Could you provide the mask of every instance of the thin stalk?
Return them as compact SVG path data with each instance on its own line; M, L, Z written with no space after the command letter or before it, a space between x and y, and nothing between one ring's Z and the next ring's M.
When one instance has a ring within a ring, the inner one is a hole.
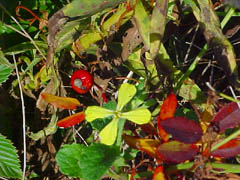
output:
M211 170L214 171L216 173L239 173L240 171L240 165L236 164L219 163L211 162L209 162L205 164L206 167L209 166L213 167L211 168L222 169L222 171L217 171ZM189 162L187 163L183 163L175 165L172 166L166 169L166 173L172 173L176 171L182 170L186 170L192 168L194 164L194 162Z
M17 77L19 86L21 100L22 110L23 126L23 151L24 149L23 158L23 169L22 180L26 179L25 178L26 168L26 125L25 108L23 95L23 91L22 88L19 74L16 61L15 56L13 53L13 58L15 66L16 72Z
M218 143L214 145L211 149L211 151L213 151L217 149L221 146L225 144L231 140L235 138L240 135L240 129L238 130L227 137Z

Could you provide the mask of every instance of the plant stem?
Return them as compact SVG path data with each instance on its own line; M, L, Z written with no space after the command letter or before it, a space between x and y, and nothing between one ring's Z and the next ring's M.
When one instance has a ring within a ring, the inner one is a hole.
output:
M213 168L222 169L222 171L213 171L216 173L239 173L240 171L240 165L236 164L217 163L213 162L209 162L205 164L206 168L207 166L211 166ZM180 170L186 170L192 168L192 167L194 164L194 162L190 162L188 163L183 163L172 166L167 169L166 168L166 173L173 173Z
M225 139L218 143L214 145L211 149L211 151L213 151L217 149L221 146L233 139L237 137L239 134L240 136L240 129L238 130L229 136L225 138Z

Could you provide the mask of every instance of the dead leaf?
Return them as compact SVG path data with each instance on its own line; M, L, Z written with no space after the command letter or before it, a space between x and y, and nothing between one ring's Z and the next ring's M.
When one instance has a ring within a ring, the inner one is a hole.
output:
M139 44L142 43L142 39L139 33L137 28L135 26L131 28L126 31L126 35L124 36L123 37L123 45L121 57L122 57L123 61L127 60L128 57Z
M42 93L41 95L44 100L49 103L58 108L67 109L76 109L78 105L79 106L81 105L79 101L75 98L63 97L55 96L51 94L47 93Z

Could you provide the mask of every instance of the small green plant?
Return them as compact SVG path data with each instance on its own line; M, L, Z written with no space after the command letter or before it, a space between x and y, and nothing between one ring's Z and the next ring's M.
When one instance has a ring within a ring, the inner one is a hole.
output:
M98 106L88 106L85 112L86 116L86 120L89 122L95 121L99 121L110 116L111 118L110 122L103 128L99 134L100 139L102 143L94 143L87 147L79 144L65 145L62 148L57 154L57 161L60 167L60 169L65 175L76 177L83 178L87 180L94 180L98 179L105 174L107 170L114 162L114 161L120 158L120 147L123 128L126 119L127 119L137 124L144 124L148 123L151 119L151 113L148 109L144 108L139 108L128 111L126 111L126 106L134 96L137 91L135 86L128 83L123 83L118 92L118 102L115 110L111 110ZM119 136L116 144L114 144L118 135ZM117 127L120 125L122 127Z
M118 93L118 103L116 109L117 110L111 110L97 106L89 106L86 110L86 119L89 123L99 118L104 118L109 116L113 116L112 120L107 126L103 128L99 134L101 142L102 143L108 145L113 145L115 141L117 136L118 124L120 124L124 125L125 124L118 121L123 121L123 123L125 119L127 119L137 124L145 124L149 122L151 118L151 113L148 109L144 108L140 108L136 109L126 112L124 112L124 107L133 97L136 93L136 89L135 86L127 83L125 83L121 85L121 86ZM121 135L121 133L118 134Z

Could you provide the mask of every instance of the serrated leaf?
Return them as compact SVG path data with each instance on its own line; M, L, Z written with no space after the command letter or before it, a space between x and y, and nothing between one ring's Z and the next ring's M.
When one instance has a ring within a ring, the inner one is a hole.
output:
M80 157L80 167L83 177L83 179L88 180L99 180L113 163L115 161L119 154L118 148L113 146L107 146L103 144L94 144L83 150Z
M13 69L6 65L0 64L0 85L8 79L8 78L11 74L13 70Z
M75 98L63 97L54 96L54 95L46 93L42 93L41 96L45 101L51 104L56 107L66 109L76 109L78 105L79 106L81 105L79 101L76 99Z
M5 65L12 69L14 69L14 65L10 63L8 59L4 56L4 54L0 49L0 64Z
M58 151L56 156L56 160L59 166L59 168L62 173L71 177L75 177L82 178L82 174L81 169L79 166L79 162L80 158L82 152L86 147L80 144L72 144L70 145L66 144Z
M5 137L0 134L0 176L8 178L21 178L22 176L22 172L20 166L21 168L19 161L17 153L15 148L12 144L10 140L6 139Z
M180 163L191 159L198 153L198 149L196 145L192 144L186 144L176 141L169 141L171 142L164 143L159 146L158 149L159 156L166 162L169 163Z
M101 142L102 143L108 145L113 145L116 139L117 135L118 125L118 121L117 119L113 119L112 121L103 128L99 134Z
M108 116L113 115L113 111L97 106L89 106L86 110L85 112L86 118L87 121L90 122L96 119L100 118L104 118Z
M200 140L202 136L203 135L202 130L199 124L192 120L188 120L187 118L183 117L173 117L175 118L170 118L160 122L160 124L164 129L166 132L172 135L173 139L189 144L195 143L196 142Z
M117 110L120 111L121 111L124 106L131 100L136 93L136 89L135 86L128 83L124 83L124 85L123 83L119 89L118 97L118 101Z
M60 128L61 127L65 128L70 127L82 122L85 118L85 116L84 112L79 112L77 113L72 115L58 121L57 124Z
M148 123L151 119L151 112L147 109L140 108L135 110L134 110L124 113L121 114L121 118L124 118L129 120L137 124L144 124Z

